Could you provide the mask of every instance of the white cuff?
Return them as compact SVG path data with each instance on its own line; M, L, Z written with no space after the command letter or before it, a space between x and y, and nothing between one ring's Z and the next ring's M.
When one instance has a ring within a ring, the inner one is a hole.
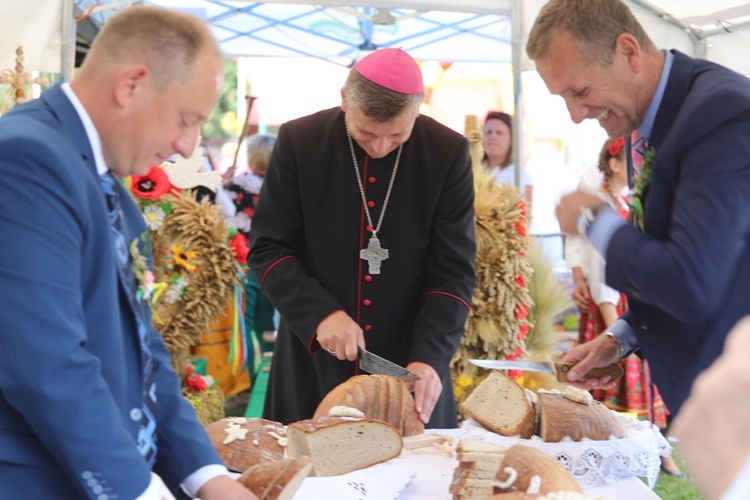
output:
M214 478L222 475L231 476L228 470L224 465L217 464L213 464L202 467L187 477L180 485L183 491L192 498L196 497L199 490L205 483Z
M160 477L151 471L151 480L146 490L141 495L136 498L136 500L175 500L175 499Z

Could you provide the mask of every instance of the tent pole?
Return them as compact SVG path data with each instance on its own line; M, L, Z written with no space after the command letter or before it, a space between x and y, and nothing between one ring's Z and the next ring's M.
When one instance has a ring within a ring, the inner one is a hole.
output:
M62 25L61 34L62 41L61 46L61 82L69 82L72 78L75 65L76 32L75 4L74 0L62 0L62 14L61 21Z
M514 172L514 185L523 192L520 176L522 157L522 94L521 81L522 61L523 39L523 26L522 7L521 0L511 0L511 12L512 64L514 96L514 111L512 119L512 145Z

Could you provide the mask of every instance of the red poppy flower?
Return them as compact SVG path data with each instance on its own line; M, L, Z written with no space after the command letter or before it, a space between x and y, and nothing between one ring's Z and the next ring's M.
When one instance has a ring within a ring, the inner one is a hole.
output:
M252 219L254 215L254 207L245 207L243 211L248 217Z
M524 276L522 275L518 275L515 279L515 281L520 287L525 288L526 285Z
M143 176L134 175L131 180L132 184L131 188L133 193L140 198L151 199L158 198L169 192L173 188L165 171L159 166L153 165L147 174Z
M187 370L186 379L185 379L187 388L192 392L204 392L207 388L207 384L203 377L198 374L193 374L193 367L188 365Z
M526 206L524 201L522 200L520 200L518 205L519 209L520 210L522 215L525 216L527 212L526 211Z
M237 232L234 236L230 241L229 245L234 251L236 260L243 265L247 265L247 258L249 253L248 240L241 232Z

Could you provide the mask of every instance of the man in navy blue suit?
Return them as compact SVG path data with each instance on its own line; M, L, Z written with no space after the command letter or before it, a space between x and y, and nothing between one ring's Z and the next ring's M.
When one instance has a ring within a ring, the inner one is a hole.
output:
M205 23L191 16L154 7L131 7L109 18L73 82L49 89L38 100L19 106L0 120L0 272L0 498L163 498L165 485L175 495L185 493L205 499L251 499L256 497L230 477L180 390L180 383L162 339L151 325L149 304L130 299L127 279L132 272L126 257L118 259L116 242L139 240L147 231L142 215L119 182L104 184L99 176L141 174L175 153L190 157L202 124L214 107L222 86L222 56ZM120 206L115 209L107 204L118 197Z
M636 225L627 223L595 196L578 191L562 198L556 212L563 231L572 235L584 229L589 240L606 259L606 284L627 294L630 310L603 335L569 352L563 360L578 363L568 376L573 382L593 367L603 366L636 351L649 362L653 379L672 415L678 414L696 376L719 356L730 328L750 310L747 294L750 285L750 79L715 64L691 58L677 51L659 51L621 0L552 0L542 9L530 33L527 49L548 89L564 99L573 120L596 119L612 139L633 134L646 139L643 150L636 144L633 152L646 153L632 197ZM587 388L614 386L607 377L577 385Z

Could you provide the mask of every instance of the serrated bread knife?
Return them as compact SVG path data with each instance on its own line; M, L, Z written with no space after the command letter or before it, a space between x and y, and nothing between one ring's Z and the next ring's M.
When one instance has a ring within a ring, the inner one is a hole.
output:
M550 374L556 377L559 382L568 383L567 374L576 363L557 363L541 361L522 361L500 360L474 359L468 359L470 363L483 368L494 369L532 371L540 372ZM623 374L623 368L617 364L612 364L605 367L592 369L578 382L583 381L593 378L599 378L605 375L609 375L612 381L617 381Z
M359 365L361 369L372 374L378 374L394 376L405 382L416 382L422 378L409 370L381 357L366 351L358 346Z

